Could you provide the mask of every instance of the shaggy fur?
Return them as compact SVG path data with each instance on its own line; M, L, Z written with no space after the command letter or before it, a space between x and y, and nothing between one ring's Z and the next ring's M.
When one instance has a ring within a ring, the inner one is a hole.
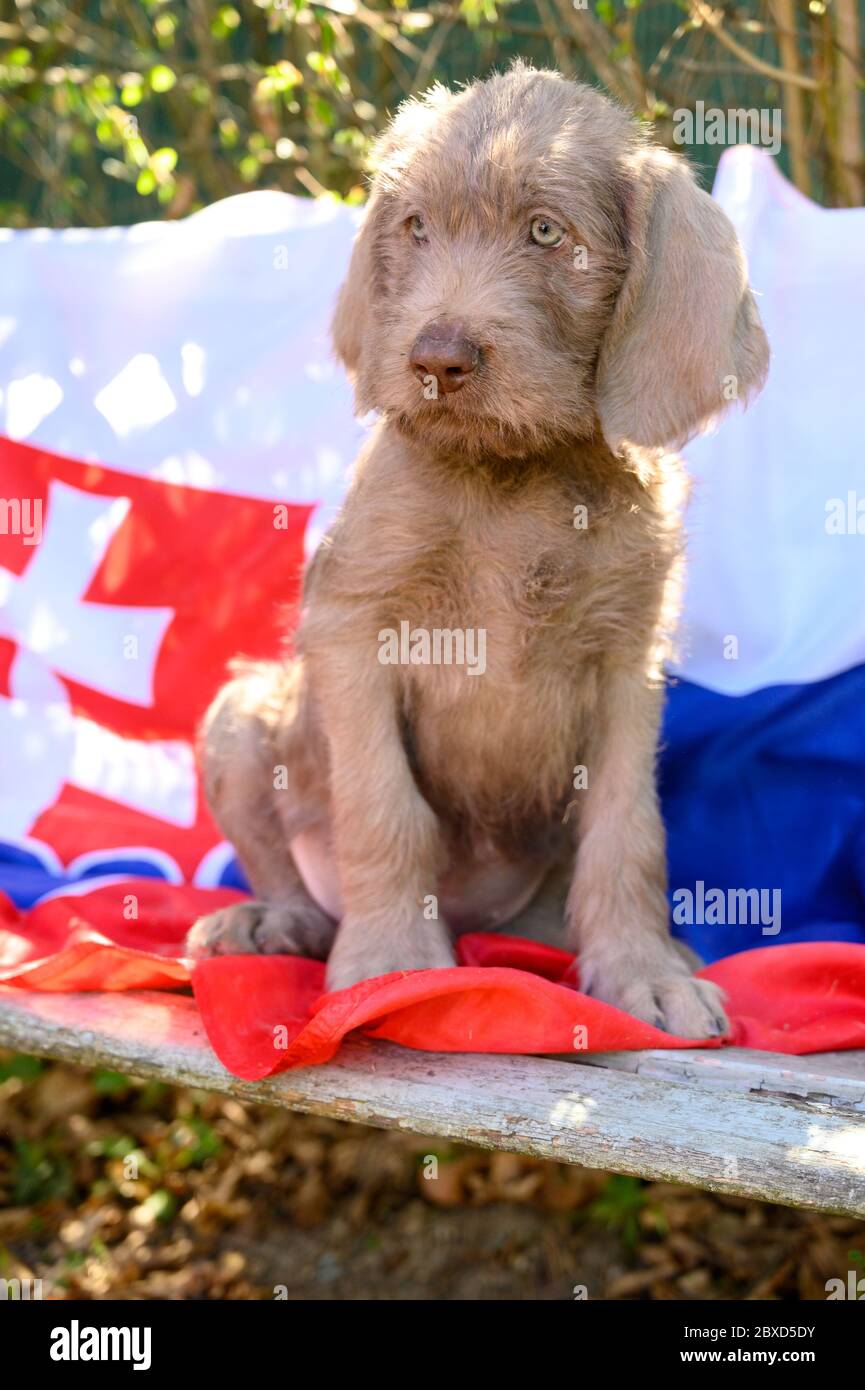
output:
M592 89L521 66L453 95L439 87L402 107L379 145L377 174L333 323L336 349L354 379L359 409L380 413L339 519L309 567L295 661L242 672L216 699L202 732L205 781L214 815L236 848L259 900L203 918L189 936L192 953L300 951L328 958L328 984L335 989L388 971L451 965L453 932L510 924L540 934L553 922L579 955L583 985L598 997L684 1036L705 1037L726 1027L718 991L696 980L668 934L664 836L654 781L663 662L674 616L682 490L680 464L663 448L683 442L735 397L742 401L762 383L769 356L733 228L678 157L647 143L633 120ZM405 623L417 628L486 631L486 670L473 676L460 665L381 664L381 633ZM430 396L411 366L413 349L430 330L470 343L476 366L458 388ZM529 229L539 215L565 229L561 245L537 245Z

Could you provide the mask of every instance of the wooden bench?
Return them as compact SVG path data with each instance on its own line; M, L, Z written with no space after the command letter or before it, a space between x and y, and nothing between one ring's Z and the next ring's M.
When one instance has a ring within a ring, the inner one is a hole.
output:
M227 1072L212 1053L191 997L152 992L113 994L39 994L0 987L0 1046L92 1067L107 1067L138 1076L233 1094L242 1099L388 1128L399 1128L503 1150L821 1210L865 1217L865 1052L828 1053L802 1058L730 1048L722 1051L655 1051L558 1058L425 1053L362 1039L350 1039L330 1065L286 1073L270 1081L246 1084Z

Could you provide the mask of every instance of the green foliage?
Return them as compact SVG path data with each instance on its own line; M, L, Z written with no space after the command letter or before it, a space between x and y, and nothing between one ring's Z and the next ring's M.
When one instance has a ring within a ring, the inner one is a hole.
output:
M572 6L562 0L184 0L36 0L4 7L0 21L0 225L102 225L184 215L220 198L252 189L279 188L302 194L362 201L374 139L399 100L437 80L460 84L520 57L605 86L670 141L673 111L701 100L725 107L777 107L785 93L772 76L781 62L779 40L759 0L743 0L724 14L725 35L746 57L740 60L689 12L684 0L590 0ZM858 97L849 83L843 100L837 96L840 53L829 8L819 14L800 6L796 12L796 43L803 72L817 75L803 98L803 121L788 135L799 156L800 187L843 205L851 201L838 151L830 149L832 133L843 129L849 148ZM692 153L706 183L721 151L703 146Z
M95 1092L100 1095L111 1096L123 1095L130 1087L130 1079L124 1075L115 1071L107 1070L98 1070L92 1074L91 1083Z
M222 1147L222 1142L211 1125L199 1116L189 1115L176 1126L171 1135L171 1150L165 1154L166 1167L183 1170L192 1167L200 1167L210 1158L218 1154Z
M55 1198L67 1198L72 1190L71 1172L67 1161L49 1141L33 1140L15 1139L13 1150L13 1171L12 1204L24 1206Z
M548 0L326 0L234 0L38 0L16 9L17 20L0 25L0 221L15 226L101 225L180 216L230 194L264 187L362 201L372 145L387 116L404 96L439 79L459 83L487 73L518 55L590 78L595 76L566 13L556 19ZM594 20L609 51L625 51L635 0L599 0Z
M157 1189L137 1208L138 1224L142 1226L150 1226L158 1223L165 1224L172 1219L176 1211L176 1199L165 1189Z
M0 1083L13 1078L27 1082L35 1080L42 1072L45 1064L38 1058L23 1054L16 1054L6 1060L0 1059Z
M645 1185L639 1179L622 1175L612 1175L606 1182L602 1193L589 1207L587 1213L589 1219L617 1233L626 1247L631 1250L636 1246L640 1232L640 1216L646 1205Z
M296 191L361 197L366 159L383 114L377 96L377 69L400 36L399 27L376 16L368 24L351 21L357 0L332 0L312 8L295 0L240 0L234 5L205 0L86 0L83 5L49 0L17 10L18 21L0 25L0 220L13 225L102 224L181 215L218 198L253 187L285 187Z

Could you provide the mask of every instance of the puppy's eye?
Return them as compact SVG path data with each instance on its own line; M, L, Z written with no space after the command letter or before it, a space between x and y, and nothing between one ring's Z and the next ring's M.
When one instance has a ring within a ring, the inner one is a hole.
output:
M532 219L530 226L530 232L531 238L537 245L548 248L560 246L565 237L565 229L548 217L541 215Z
M426 225L421 215L415 214L408 219L408 226L412 236L416 241L423 242L427 240L427 236Z

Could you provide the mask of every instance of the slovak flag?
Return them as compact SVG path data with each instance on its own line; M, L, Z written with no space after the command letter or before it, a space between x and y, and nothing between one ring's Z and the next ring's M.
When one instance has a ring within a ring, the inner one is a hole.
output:
M234 656L274 657L290 633L302 566L338 506L362 432L328 341L328 321L356 228L356 213L335 203L259 191L227 199L180 222L119 229L0 232L0 889L8 901L0 967L25 963L32 986L92 988L101 976L44 974L46 956L82 939L119 941L117 895L134 882L149 911L124 925L123 948L179 957L186 920L245 887L233 854L208 815L195 769L194 729ZM714 192L740 232L774 356L767 387L747 413L737 411L686 451L695 485L689 514L689 576L677 664L672 668L661 762L673 926L709 962L740 952L822 941L865 943L865 353L865 210L826 211L799 195L764 152L741 146L723 158ZM155 941L170 904L182 903L170 950Z

